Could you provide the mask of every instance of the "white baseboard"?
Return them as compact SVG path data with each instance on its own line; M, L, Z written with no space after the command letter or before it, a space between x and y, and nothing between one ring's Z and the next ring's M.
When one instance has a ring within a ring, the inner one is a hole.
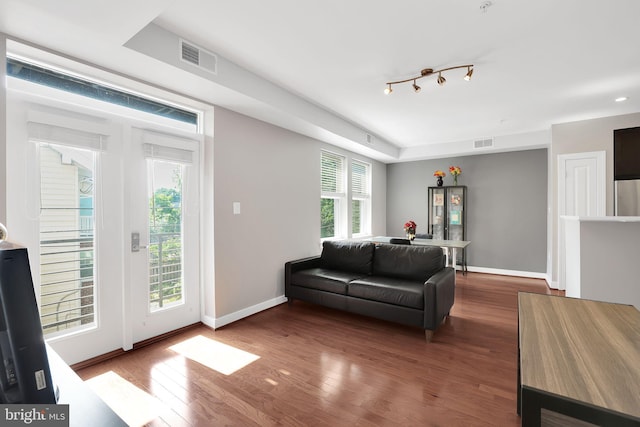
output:
M209 327L213 329L215 329L215 318L214 318L210 316L201 316L201 319L202 323Z
M288 301L288 300L284 295L272 299L235 312L218 318L205 317L201 319L204 324L215 329L234 322L262 311L279 305Z
M556 290L560 290L559 282L557 281L551 281L550 278L547 278L547 280L548 286L552 289Z
M531 278L545 279L549 283L548 277L547 273L510 270L499 269L482 267L478 267L468 266L468 271L471 272L485 273L490 274L511 276ZM460 268L458 265L458 271Z

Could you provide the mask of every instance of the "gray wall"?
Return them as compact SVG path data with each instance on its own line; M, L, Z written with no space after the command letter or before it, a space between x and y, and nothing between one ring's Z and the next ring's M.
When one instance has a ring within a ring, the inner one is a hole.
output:
M445 185L453 185L453 179L447 169L452 165L461 166L462 172L457 184L468 186L467 221L467 239L472 242L467 251L468 266L523 272L546 273L547 233L547 149L532 150L392 164L387 166L387 234L402 236L404 222L412 218L418 224L417 233L427 232L427 218L428 214L427 187L435 185L436 179L432 173L439 168L448 173L444 179Z
M384 164L340 149L318 141L222 108L215 108L214 160L215 315L217 319L284 295L284 262L320 253L320 153L323 148L357 159L366 161L372 165L372 200L373 234L384 234L386 222L386 168ZM232 202L241 202L241 215L233 215Z

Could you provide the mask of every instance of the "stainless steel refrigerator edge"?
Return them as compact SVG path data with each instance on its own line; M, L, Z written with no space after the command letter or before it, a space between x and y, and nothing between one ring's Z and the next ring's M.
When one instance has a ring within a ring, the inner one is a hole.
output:
M615 196L615 216L640 216L640 179L636 180L618 180L614 182Z

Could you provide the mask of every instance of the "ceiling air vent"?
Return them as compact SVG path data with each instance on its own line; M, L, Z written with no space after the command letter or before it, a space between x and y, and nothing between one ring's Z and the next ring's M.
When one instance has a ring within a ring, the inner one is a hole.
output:
M474 143L474 149L487 148L493 147L493 139L484 139L482 140L475 140Z
M202 69L215 74L217 73L217 56L191 43L181 39L180 42L180 59L196 66Z

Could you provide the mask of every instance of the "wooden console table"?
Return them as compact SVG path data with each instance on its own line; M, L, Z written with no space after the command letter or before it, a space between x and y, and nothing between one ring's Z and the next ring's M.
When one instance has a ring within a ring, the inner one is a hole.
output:
M538 426L546 424L545 420L559 417L564 425L571 425L571 419L578 420L577 425L585 425L584 421L602 426L640 426L640 313L634 306L556 296L527 293L518 293L519 332L518 363L518 409L523 426Z

